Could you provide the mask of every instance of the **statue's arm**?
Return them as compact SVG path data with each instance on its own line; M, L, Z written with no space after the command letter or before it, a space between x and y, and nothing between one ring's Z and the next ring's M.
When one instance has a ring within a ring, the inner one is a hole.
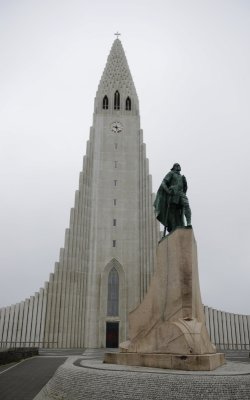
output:
M184 193L186 193L188 188L187 183L186 177L183 175L183 189Z
M171 189L170 191L171 182L172 174L170 171L165 177L162 182L162 186L164 190L165 190L167 194L171 194Z

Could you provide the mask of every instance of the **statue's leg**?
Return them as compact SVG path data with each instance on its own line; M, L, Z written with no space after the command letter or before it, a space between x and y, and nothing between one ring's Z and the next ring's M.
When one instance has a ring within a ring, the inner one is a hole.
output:
M173 204L172 207L171 222L172 230L176 229L178 227L183 227L185 226L184 222L183 213L183 206L180 204Z

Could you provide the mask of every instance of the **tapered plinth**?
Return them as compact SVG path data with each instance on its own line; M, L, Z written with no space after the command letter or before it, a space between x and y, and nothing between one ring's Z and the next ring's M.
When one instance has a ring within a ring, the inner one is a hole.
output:
M162 240L158 247L157 258L157 267L151 282L150 287L143 301L129 316L129 334L130 340L120 344L121 353L113 355L106 355L104 362L132 365L141 365L153 367L169 368L193 370L210 370L216 368L224 363L224 355L216 353L216 348L211 342L207 332L200 292L198 272L196 244L192 229L180 228Z

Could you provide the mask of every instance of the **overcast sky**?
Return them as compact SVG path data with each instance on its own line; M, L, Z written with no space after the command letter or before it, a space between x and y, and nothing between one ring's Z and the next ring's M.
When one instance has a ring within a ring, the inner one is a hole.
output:
M140 101L141 122L155 191L174 162L180 163L189 185L188 193L193 215L193 226L198 246L199 264L202 297L204 304L226 311L250 314L250 218L249 214L250 196L250 50L250 2L246 0L125 0L94 0L90 1L80 0L0 0L0 260L0 306L10 305L34 294L48 279L64 243L64 233L69 223L70 210L72 206L92 121L94 98L116 31L120 30L122 41Z

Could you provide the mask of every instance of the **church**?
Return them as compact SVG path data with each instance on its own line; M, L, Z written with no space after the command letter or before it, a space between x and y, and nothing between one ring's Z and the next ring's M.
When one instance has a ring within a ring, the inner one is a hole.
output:
M117 347L119 341L126 341L128 312L138 305L146 292L154 269L156 247L159 237L159 229L153 211L152 188L142 131L140 125L139 102L135 87L121 42L117 37L113 44L98 87L94 103L93 123L79 180L79 188L75 194L75 204L71 210L69 227L65 233L65 243L60 252L60 260L56 262L54 271L41 291L15 307L15 311L11 308L7 310L16 335L7 338L12 341L29 342L38 342L45 346L56 347Z
M153 210L154 198L142 130L140 124L139 101L121 41L117 36L112 46L99 84L94 102L94 113L82 169L79 179L79 187L75 194L75 202L70 214L69 228L66 229L64 246L60 251L59 261L55 263L54 272L50 274L49 280L39 291L29 298L17 304L0 309L0 346L32 346L56 348L87 348L116 347L127 339L128 325L127 327L128 313L139 305L147 291L155 268L157 246L160 236L160 229ZM232 314L205 307L206 325L213 343L228 346L240 346L250 341L250 316Z

